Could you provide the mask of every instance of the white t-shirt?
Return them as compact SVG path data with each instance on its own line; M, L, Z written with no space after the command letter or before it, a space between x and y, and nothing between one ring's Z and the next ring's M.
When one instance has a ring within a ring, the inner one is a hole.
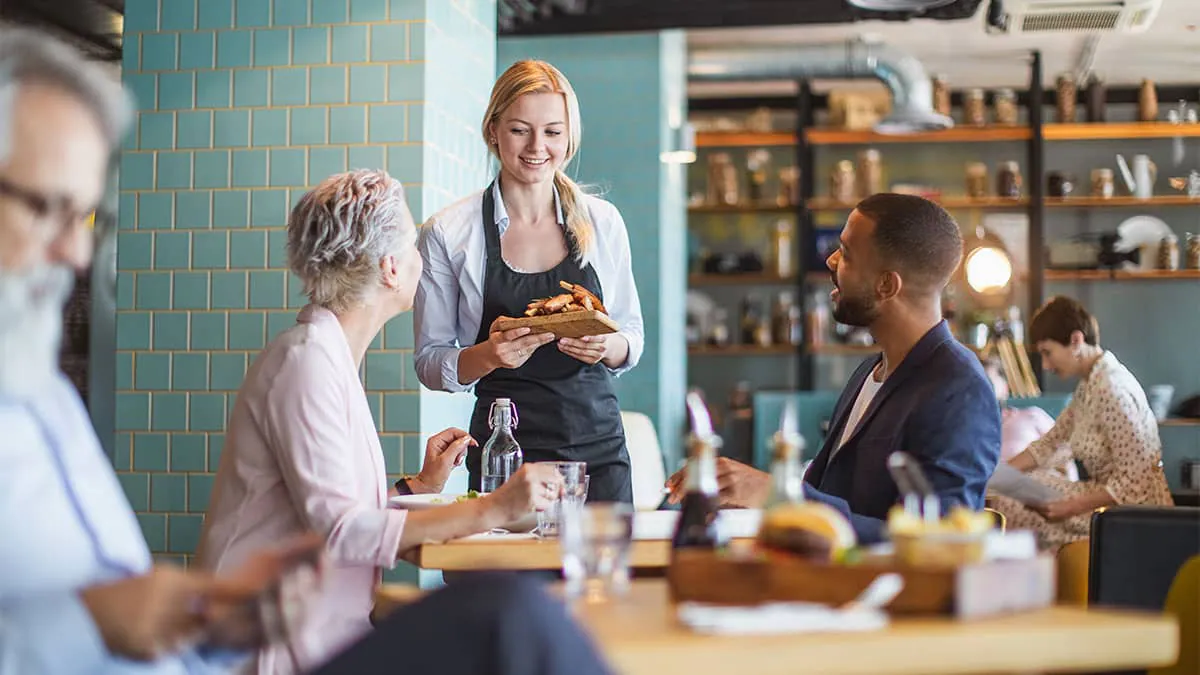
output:
M852 436L873 399L882 386L882 382L876 380L876 373L874 369L864 381L860 389L840 439L832 454L836 454L847 441Z

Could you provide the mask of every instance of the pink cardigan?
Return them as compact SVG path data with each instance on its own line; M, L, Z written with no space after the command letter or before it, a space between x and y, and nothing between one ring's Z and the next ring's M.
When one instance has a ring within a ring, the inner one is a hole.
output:
M382 450L357 368L337 317L327 309L310 305L301 311L296 325L280 334L257 358L244 379L231 415L197 556L200 566L217 571L238 566L252 552L308 530L325 536L330 564L322 597L314 604L301 630L288 645L265 649L256 656L258 674L288 674L313 668L371 629L368 619L382 567L394 566L406 512L387 509L387 481Z

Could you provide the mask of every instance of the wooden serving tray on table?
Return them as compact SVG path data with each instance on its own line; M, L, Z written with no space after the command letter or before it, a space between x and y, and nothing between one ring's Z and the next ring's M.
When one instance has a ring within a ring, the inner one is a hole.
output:
M619 326L606 314L598 310L584 310L579 311L518 318L501 318L496 320L493 329L497 331L506 331L524 327L531 328L531 334L552 333L559 337L577 338L615 333L619 331Z
M998 560L954 567L906 567L887 557L875 557L856 564L822 563L784 554L760 553L742 556L702 551L679 551L667 571L673 600L726 605L752 605L782 601L805 601L837 606L853 600L880 574L898 572L904 579L904 588L886 610L893 615L947 615L959 618L981 617L1049 607L1054 601L1056 576L1053 557L1041 555L1030 559Z

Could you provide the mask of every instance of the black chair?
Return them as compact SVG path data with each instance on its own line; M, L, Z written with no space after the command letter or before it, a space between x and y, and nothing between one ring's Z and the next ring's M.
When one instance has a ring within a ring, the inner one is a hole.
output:
M1200 553L1200 507L1180 507L1118 506L1097 511L1092 517L1090 543L1090 565L1088 583L1089 605L1162 612L1169 589L1178 571L1187 559Z

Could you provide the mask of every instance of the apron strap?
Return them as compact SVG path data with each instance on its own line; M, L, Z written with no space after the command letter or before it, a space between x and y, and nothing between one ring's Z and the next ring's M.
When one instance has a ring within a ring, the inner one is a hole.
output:
M495 179L485 191L483 197L482 213L483 227L485 235L487 258L485 262L485 267L498 263L502 263L499 229L495 221L495 202L494 191L496 187Z

